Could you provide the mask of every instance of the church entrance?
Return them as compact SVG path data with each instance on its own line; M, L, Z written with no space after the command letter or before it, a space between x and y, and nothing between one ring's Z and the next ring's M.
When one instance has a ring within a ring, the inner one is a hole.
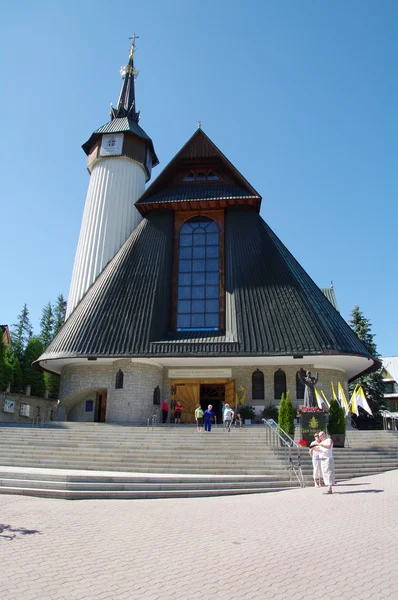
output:
M233 408L235 404L235 380L220 379L214 380L171 380L171 422L174 422L174 413L176 402L180 402L182 405L181 423L188 424L190 423L195 424L195 409L199 403L204 411L210 403L212 405L217 417L217 423L221 423L222 419L222 402L228 402Z

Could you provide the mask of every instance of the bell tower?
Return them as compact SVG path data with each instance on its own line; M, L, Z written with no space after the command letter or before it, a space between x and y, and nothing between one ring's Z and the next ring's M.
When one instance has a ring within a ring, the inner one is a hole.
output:
M159 163L151 139L139 125L140 113L136 111L135 94L135 82L138 72L134 65L135 43L138 36L133 34L128 63L120 71L123 81L119 98L116 108L111 105L110 121L95 131L82 147L88 158L88 168L90 178L73 270L68 302L66 317L71 314L83 296L106 265L115 255L142 219L134 204L144 192L146 182L150 180L152 168Z

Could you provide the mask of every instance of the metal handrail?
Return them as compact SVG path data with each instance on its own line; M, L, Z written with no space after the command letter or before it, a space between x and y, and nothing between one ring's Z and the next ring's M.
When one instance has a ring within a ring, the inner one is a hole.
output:
M304 479L302 471L300 451L300 447L291 437L288 433L284 430L272 419L262 419L263 424L266 426L266 444L271 447L274 453L278 456L281 451L283 453L285 465L290 475L290 481L292 481L294 475L299 483L300 487L305 487Z
M398 413L392 413L391 411L385 410L381 410L380 413L383 419L383 429L386 430L391 430L396 431L398 428ZM391 427L388 427L389 423L389 418L391 421Z
M159 410L157 410L148 417L147 422L147 430L151 429L152 430L155 428L153 427L157 427L159 420Z

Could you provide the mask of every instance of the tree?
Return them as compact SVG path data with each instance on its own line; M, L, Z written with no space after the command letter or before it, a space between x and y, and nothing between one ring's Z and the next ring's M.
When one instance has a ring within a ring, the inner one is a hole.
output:
M55 336L61 328L65 320L66 311L67 303L62 294L57 297L57 301L53 310L54 320L54 324L53 335Z
M31 337L25 349L21 365L22 367L23 381L25 385L30 385L32 395L37 396L43 396L45 388L44 377L43 373L33 366L32 365L33 362L38 359L43 352L44 348L40 337Z
M52 305L49 301L48 304L43 308L42 313L42 317L40 323L41 329L40 334L40 338L44 346L46 348L54 337L54 317Z
M294 433L295 427L294 422L295 412L291 401L289 392L285 393L287 394L282 394L279 410L278 417L278 423L279 427L285 431L290 437L294 438Z
M7 359L6 347L5 347L2 339L2 335L0 337L0 390L5 390L8 386L8 385L12 383L13 375L12 367ZM0 330L0 335L2 333L1 328Z
M377 371L360 377L350 383L349 388L351 394L357 384L363 387L365 394L373 413L377 415L379 411L385 408L384 393L384 383L382 377L382 366ZM375 357L381 356L377 351L377 347L374 339L375 335L371 330L372 325L369 319L365 318L358 305L356 305L351 313L350 326L371 354Z
M21 362L21 360L25 349L27 345L29 340L32 336L33 330L32 325L29 318L29 311L25 302L21 312L18 318L18 322L12 326L11 339L13 351L16 355Z

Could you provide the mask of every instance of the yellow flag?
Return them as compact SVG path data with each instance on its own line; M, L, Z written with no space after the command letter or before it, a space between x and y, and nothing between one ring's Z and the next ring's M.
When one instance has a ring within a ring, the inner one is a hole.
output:
M333 382L331 382L332 392L332 399L337 401L338 400L336 395L334 386Z
M323 397L323 399L328 409L330 406L330 404L325 395L322 389L321 392L321 393Z

